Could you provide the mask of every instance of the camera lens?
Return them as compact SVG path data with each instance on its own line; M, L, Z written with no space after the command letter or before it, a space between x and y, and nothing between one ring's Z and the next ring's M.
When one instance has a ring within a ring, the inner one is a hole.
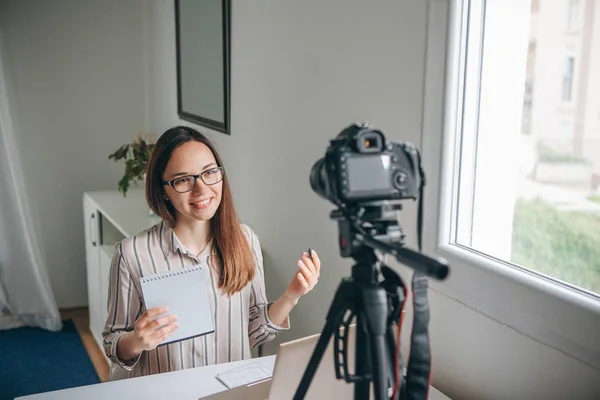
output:
M321 158L314 164L311 170L310 177L310 184L313 191L322 197L328 200L330 199L328 189L329 185L327 177L327 172L325 166L325 159Z

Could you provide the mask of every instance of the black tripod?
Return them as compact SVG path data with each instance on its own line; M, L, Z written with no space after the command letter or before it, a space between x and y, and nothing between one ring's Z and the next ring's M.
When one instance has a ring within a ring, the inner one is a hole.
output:
M374 393L377 400L388 399L387 391L388 383L388 369L383 367L386 354L394 354L394 347L387 349L385 337L387 326L388 309L386 291L376 282L376 271L373 266L376 261L374 253L371 249L366 248L360 251L352 270L352 278L343 281L338 288L326 319L326 323L295 396L296 400L304 397L328 343L335 330L336 358L336 375L338 379L344 377L346 381L354 383L354 399L365 399L369 397L370 382L374 376ZM347 343L347 334L351 319L355 314L357 319L356 328L356 361L355 376L350 376L347 371L347 353L345 347ZM348 310L351 313L345 324L343 319ZM343 363L339 363L339 356L340 352L343 358ZM337 328L344 325L343 334ZM340 373L340 365L344 371L344 376ZM343 340L343 350L338 349Z
M336 292L326 318L326 323L293 399L300 400L304 398L330 339L335 333L334 350L334 359L337 379L344 379L349 383L354 383L354 399L369 399L370 383L372 380L375 400L387 400L391 398L394 381L393 371L402 371L402 359L399 355L395 361L397 350L392 327L399 322L406 295L404 284L399 276L390 269L384 266L381 271L385 279L383 283L378 282L379 273L376 267L378 261L373 249L393 254L398 260L414 268L424 279L426 274L442 279L448 274L448 268L443 263L407 249L382 242L374 238L378 233L394 231L402 233L392 220L373 222L382 217L380 209L370 209L377 215L371 216L370 227L371 235L362 229L360 235L356 232L350 221L342 219L335 210L332 214L332 218L337 219L340 230L340 247L342 256L355 258L356 263L352 268L351 278L343 279ZM347 333L353 317L356 316L355 375L348 374L347 349ZM429 375L429 353L417 355L417 368L423 370L425 358L427 379ZM425 311L428 322L428 310L425 297ZM425 335L428 349L427 325L425 325ZM422 294L426 296L426 287ZM425 391L429 386L427 381ZM421 353L426 349L420 348Z

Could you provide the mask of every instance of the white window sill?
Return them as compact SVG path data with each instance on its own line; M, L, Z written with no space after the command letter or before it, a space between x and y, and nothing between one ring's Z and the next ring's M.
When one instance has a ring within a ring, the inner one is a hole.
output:
M600 332L600 302L595 296L579 292L541 278L530 272L511 267L490 257L456 245L446 245L438 248L436 253L449 261L451 275L444 281L430 281L432 289L469 307L536 340L571 356L589 365L600 369L600 349L598 345L598 332Z

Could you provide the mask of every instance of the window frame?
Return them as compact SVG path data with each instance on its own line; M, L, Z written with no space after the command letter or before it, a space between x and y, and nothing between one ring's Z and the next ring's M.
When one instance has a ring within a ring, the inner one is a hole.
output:
M568 53L564 56L563 72L561 78L562 78L561 93L561 103L568 105L573 104L574 91L575 87L576 58L574 54ZM565 98L566 90L566 84L567 78L569 78L568 99ZM570 76L567 75L567 68L568 64L571 67ZM571 63L569 64L569 60Z
M458 109L461 80L461 54L463 23L463 7L474 0L440 1L428 1L422 125L422 151L424 168L428 178L424 196L424 252L446 258L450 265L450 277L442 282L431 280L431 289L475 311L501 323L536 341L568 355L588 365L600 370L600 350L596 333L600 331L600 302L596 297L561 286L524 269L519 269L474 250L452 243L452 220L456 215L454 190L457 184L457 148L460 148L458 125L459 121Z
M578 31L580 27L581 1L579 0L566 0L566 5L567 9L565 14L566 18L566 31L571 32Z

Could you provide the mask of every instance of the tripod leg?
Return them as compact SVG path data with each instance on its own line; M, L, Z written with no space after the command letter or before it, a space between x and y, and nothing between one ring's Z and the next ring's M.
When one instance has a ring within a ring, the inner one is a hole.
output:
M374 284L362 287L362 301L366 318L371 352L371 363L373 371L373 377L374 395L376 400L381 400L388 399L388 363L386 347L387 311L387 298L385 290L377 285ZM362 398L368 398L368 391L367 396Z
M340 284L337 291L327 316L326 323L304 373L293 399L296 400L303 400L309 388L313 377L318 367L329 342L334 332L339 326L345 313L353 303L355 289L351 280Z
M372 362L368 344L369 342L369 335L367 332L367 326L363 312L358 312L356 316L356 320L355 367L355 375L364 377L371 374ZM370 381L366 379L365 380L354 382L354 400L369 399Z
M373 378L375 399L385 400L389 399L388 390L388 386L389 382L388 377L388 370L387 355L385 338L384 334L371 338L371 345L373 357L373 370L374 380Z

